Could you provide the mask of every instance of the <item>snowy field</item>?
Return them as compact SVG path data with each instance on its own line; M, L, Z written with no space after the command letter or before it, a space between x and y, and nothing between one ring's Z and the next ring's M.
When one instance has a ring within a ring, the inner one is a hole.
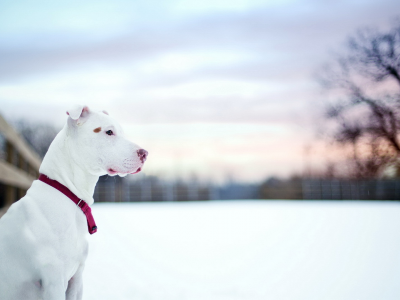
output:
M93 205L93 213L99 228L97 233L89 237L90 249L84 276L84 300L277 300L326 300L383 300L400 299L400 204L387 202L354 202L222 201L216 202L162 203L99 204Z

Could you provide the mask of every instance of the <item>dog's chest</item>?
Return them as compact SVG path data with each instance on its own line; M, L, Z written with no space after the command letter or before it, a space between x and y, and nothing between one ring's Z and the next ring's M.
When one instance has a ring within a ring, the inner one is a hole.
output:
M87 237L88 233L86 217L80 209L67 197L55 189L39 181L35 181L26 196L29 199L24 199L25 205L24 209L29 217L27 220L32 235L37 244L37 248L47 248L49 252L56 251L56 256L62 261L74 268L77 262L81 262L85 260L87 255Z

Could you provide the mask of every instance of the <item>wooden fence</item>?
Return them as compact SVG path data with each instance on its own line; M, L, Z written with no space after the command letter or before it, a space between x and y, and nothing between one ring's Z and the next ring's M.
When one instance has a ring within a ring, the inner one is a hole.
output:
M362 180L332 180L310 179L302 181L302 194L303 199L339 200L400 200L400 179L390 179Z
M5 213L5 212L12 203L24 196L27 190L31 185L34 180L38 177L41 160L39 156L13 128L4 119L0 114L0 216Z
M159 201L185 201L208 200L212 199L212 189L208 186L194 183L174 182L163 181L151 176L142 178L135 180L130 180L126 178L104 176L100 178L95 190L94 196L95 202L136 202Z

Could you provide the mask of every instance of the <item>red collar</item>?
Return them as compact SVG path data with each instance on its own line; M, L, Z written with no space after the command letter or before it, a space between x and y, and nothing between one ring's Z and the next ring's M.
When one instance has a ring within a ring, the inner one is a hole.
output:
M55 180L51 179L47 176L41 173L38 179L43 182L51 186L59 191L72 200L83 212L86 215L88 227L88 230L90 234L97 232L97 227L91 212L91 208L90 207L86 202L79 198L73 193L65 186L59 182Z

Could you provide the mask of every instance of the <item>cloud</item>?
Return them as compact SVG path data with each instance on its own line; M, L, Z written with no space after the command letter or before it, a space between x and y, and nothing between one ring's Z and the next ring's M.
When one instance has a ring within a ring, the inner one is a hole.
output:
M167 52L180 51L208 51L213 50L227 53L240 51L245 52L250 56L257 58L263 63L263 57L272 57L275 61L275 65L270 61L269 66L277 70L283 63L292 64L301 61L310 63L326 51L326 47L334 45L355 29L366 24L380 24L388 21L388 16L400 9L400 4L396 1L384 0L380 2L373 1L361 3L344 1L332 2L304 1L285 5L261 8L255 10L220 12L209 15L199 15L194 19L177 18L173 19L167 17L142 24L126 25L126 29L115 33L113 37L108 32L94 40L90 33L76 35L63 31L56 34L38 34L28 38L29 44L13 43L11 39L27 39L27 36L15 37L8 36L0 48L0 80L11 80L43 72L51 72L70 69L73 65L85 65L91 62L97 62L105 65L123 63L127 61L139 62L144 59L150 59Z
M208 0L192 6L189 1L134 1L116 0L111 12L110 4L96 5L96 11L92 11L93 0L90 5L79 2L56 4L42 12L39 5L30 17L29 4L16 0L18 4L6 18L0 18L0 95L2 113L9 118L26 118L52 122L60 127L65 121L65 110L73 103L84 103L93 108L106 109L126 126L142 126L139 144L155 153L153 172L173 172L181 165L185 172L198 171L208 175L218 173L220 177L232 172L246 178L260 178L272 172L285 174L302 167L301 150L312 134L309 117L318 97L310 74L329 57L328 50L339 47L346 37L362 26L379 26L388 24L400 8L400 2L392 0L346 1L315 0L287 1L256 1L238 0L228 9L230 1ZM241 127L249 128L247 133L240 132ZM326 153L321 150L320 161Z
M117 103L119 117L124 121L139 124L164 123L193 123L197 122L238 123L282 124L297 124L303 122L304 113L299 113L304 110L303 103L296 97L288 97L283 99L285 104L270 96L259 96L254 98L240 97L213 97L192 99L186 98L172 98L160 100L156 99L152 101L139 101L131 102L124 100Z

